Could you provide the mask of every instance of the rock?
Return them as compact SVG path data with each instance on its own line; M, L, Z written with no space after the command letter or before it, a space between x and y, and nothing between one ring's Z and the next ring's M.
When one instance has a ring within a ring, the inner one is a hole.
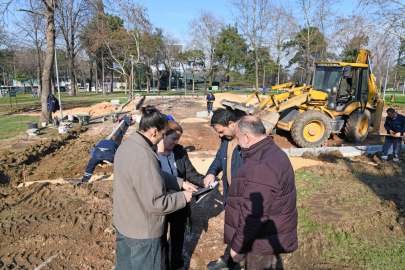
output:
M115 233L116 231L115 227L111 226L110 226L104 230L104 233L109 234L110 234L110 235Z
M191 259L190 262L190 269L196 269L197 265L197 261L195 259Z

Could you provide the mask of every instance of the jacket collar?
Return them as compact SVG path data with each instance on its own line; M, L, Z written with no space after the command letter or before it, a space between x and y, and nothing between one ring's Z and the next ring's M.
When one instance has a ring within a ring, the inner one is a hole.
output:
M250 158L260 151L262 151L265 149L272 147L274 144L274 142L272 138L270 137L268 137L264 139L251 146L250 148L242 148L242 156L244 163L246 160L246 159Z
M148 142L146 137L136 131L135 130L128 138L128 139L145 148L149 151L153 153L156 157L159 161L160 160L157 154L156 155L156 150L152 149L152 148L149 143L150 143L150 141Z

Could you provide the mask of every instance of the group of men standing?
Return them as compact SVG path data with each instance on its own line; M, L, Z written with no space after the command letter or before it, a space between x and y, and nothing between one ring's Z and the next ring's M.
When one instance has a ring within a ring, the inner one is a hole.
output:
M293 168L287 155L276 145L271 137L267 137L265 127L259 119L253 116L246 116L236 119L235 115L224 109L218 109L213 112L210 124L220 136L221 145L204 179L204 187L215 181L218 174L222 172L223 194L223 204L225 208L224 242L227 246L218 260L211 262L206 266L208 270L238 269L239 263L244 260L244 270L275 269L280 253L292 253L298 248L297 227L296 191ZM158 159L150 148L165 136L165 117L159 111L145 112L140 124L140 130L132 134L118 150L115 158L116 164L114 170L114 222L117 229L117 269L149 269L160 270L159 239L163 231L164 216L182 207L190 201L192 188L180 178L169 180L161 170ZM186 191L170 194L164 192L169 185L176 191L181 187ZM133 158L137 162L130 162Z
M267 137L265 128L260 120L253 116L245 116L237 120L233 114L224 109L217 109L212 116L211 125L218 133L221 138L221 145L213 162L210 167L204 180L206 186L215 181L215 176L222 172L223 190L223 201L225 208L224 242L227 246L223 254L219 259L208 264L206 268L210 270L233 269L243 260L245 269L276 269L279 253L292 253L298 248L297 225L296 193L293 168L287 155L276 145L271 137Z

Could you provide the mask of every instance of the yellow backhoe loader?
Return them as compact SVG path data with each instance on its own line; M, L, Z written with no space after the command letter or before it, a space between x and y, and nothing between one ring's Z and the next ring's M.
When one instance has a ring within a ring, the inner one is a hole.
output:
M371 52L367 50L360 50L355 63L331 62L321 62L315 63L311 86L296 87L291 83L273 86L272 90L284 88L288 90L278 94L272 94L263 100L257 90L245 102L239 103L222 99L220 103L237 116L248 115L254 115L261 119L269 133L275 128L290 131L294 142L300 147L319 147L325 144L331 134L344 132L347 139L352 142L361 142L367 137L370 126L379 131L382 112L385 100L380 98L380 94L375 83L375 79L370 66ZM256 106L246 104L256 97L260 104Z

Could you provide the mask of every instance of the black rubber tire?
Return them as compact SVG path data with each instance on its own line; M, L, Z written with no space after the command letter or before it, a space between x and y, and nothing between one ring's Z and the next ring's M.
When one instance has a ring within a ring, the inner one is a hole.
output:
M306 148L320 147L327 141L330 136L331 132L331 126L330 119L326 115L319 111L311 110L313 111L307 111L299 114L295 119L292 126L291 130L291 134L294 141L299 147ZM322 123L324 127L324 132L318 140L313 142L309 141L305 138L303 133L304 129L310 122L315 120Z
M369 131L371 120L371 116L370 111L366 110L362 113L361 113L359 108L355 111L351 113L346 121L344 131L346 139L350 141L351 142L358 143L363 141L367 136ZM363 120L364 118L368 118L368 124L367 129L364 135L362 136L359 135L359 130L360 124Z

